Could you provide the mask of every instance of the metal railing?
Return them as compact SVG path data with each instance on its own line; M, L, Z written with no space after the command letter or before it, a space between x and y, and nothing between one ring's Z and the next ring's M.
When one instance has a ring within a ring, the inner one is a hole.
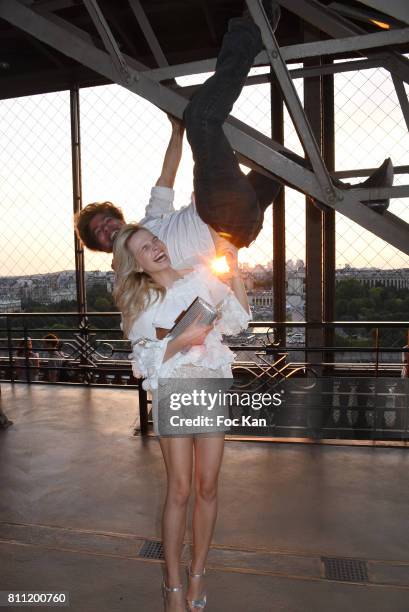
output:
M399 381L409 348L405 347L409 322L370 321L301 322L252 321L244 334L226 340L237 356L233 369L235 377L246 376L265 385L291 380L309 379L302 389L307 391L315 386L315 379L331 381L331 390L321 394L321 406L315 405L314 410L321 410L321 436L329 437L409 440L406 389L400 389ZM87 314L53 312L49 313L0 313L0 381L59 384L126 386L139 391L140 433L147 433L149 429L149 396L141 387L141 380L134 378L129 357L131 350L130 342L122 338L119 312L91 312ZM311 423L305 410L306 423L300 425L299 407L288 404L287 409L279 415L270 414L271 426L278 437L305 437L311 434ZM356 383L357 379L376 379L365 384L373 386L387 378L381 391L376 392L377 404L373 405L373 389L361 392ZM46 346L44 337L50 333L58 337L58 346ZM396 401L391 407L391 388ZM330 406L324 396L333 397Z
M137 382L133 377L128 356L131 351L130 342L122 338L119 312L90 312L86 316L75 313L57 312L37 313L0 313L0 379L16 381L21 374L26 382L50 382L48 373L57 370L64 374L51 382L68 382L84 384L108 384L137 386ZM368 376L392 375L399 376L402 365L402 355L409 351L405 346L409 322L374 321L295 322L251 321L247 332L235 338L227 339L229 345L238 355L238 361L242 363L253 362L254 366L285 359L286 370L299 366L307 371L317 367L324 374L359 372ZM45 336L50 333L58 337L58 345L50 349L45 346ZM382 344L382 335L386 330L394 341L388 345ZM109 327L100 326L102 322L109 323ZM28 347L31 338L31 353ZM316 334L311 340L311 332Z

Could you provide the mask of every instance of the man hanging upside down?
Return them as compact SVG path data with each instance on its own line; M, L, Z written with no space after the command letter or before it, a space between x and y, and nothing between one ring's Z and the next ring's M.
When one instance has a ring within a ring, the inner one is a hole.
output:
M218 56L215 73L194 93L184 112L184 125L172 117L172 136L166 153L161 175L151 192L151 197L141 223L166 244L174 267L188 267L202 258L212 258L226 239L237 248L248 247L256 238L262 228L265 209L273 203L282 187L280 182L252 170L246 175L241 171L238 160L223 131L223 125L240 93L256 56L263 48L260 30L246 11L242 17L231 19ZM116 233L125 222L121 209L109 202L87 205L75 218L76 231L85 246L95 251L111 252ZM181 156L184 127L191 147L194 161L194 194L190 205L175 212L173 205L173 186ZM353 187L385 187L393 184L393 167L389 157L366 181ZM277 26L280 15L279 5L269 0L264 0L263 5L274 31ZM366 203L375 210L382 212L387 208L389 200ZM284 155L306 167L310 167L308 162L299 156L285 152ZM346 184L333 178L335 186L349 188Z

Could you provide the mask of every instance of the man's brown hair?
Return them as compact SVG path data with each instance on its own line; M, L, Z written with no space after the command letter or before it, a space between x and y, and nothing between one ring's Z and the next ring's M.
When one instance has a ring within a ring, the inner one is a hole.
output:
M74 219L75 230L78 237L88 249L95 251L99 251L101 250L94 236L89 228L89 224L96 215L100 213L106 213L110 216L125 222L124 216L122 210L111 202L106 201L101 203L96 202L88 205L82 210L75 214Z

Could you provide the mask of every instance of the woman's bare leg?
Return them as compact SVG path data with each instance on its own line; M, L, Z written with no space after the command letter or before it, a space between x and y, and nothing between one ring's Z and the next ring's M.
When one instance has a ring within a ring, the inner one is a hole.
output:
M186 526L187 509L191 486L193 458L193 439L186 437L160 437L159 440L166 467L167 477L167 491L162 518L162 538L164 547L165 565L165 579L167 586L173 587L182 584L180 569L180 558ZM168 612L178 612L185 610L183 592L167 593Z
M195 451L195 502L192 521L193 545L191 569L192 573L201 573L206 564L208 552L213 535L217 514L217 501L218 481L224 450L224 436L206 437L202 436L194 439ZM190 580L187 595L188 599L199 599L203 592L203 579L194 578Z

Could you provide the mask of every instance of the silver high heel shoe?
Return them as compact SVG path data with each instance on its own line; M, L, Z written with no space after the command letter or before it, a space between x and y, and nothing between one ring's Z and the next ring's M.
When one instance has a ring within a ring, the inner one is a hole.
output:
M187 611L190 612L194 612L194 609L197 608L204 609L206 605L207 601L206 593L203 593L202 597L199 599L190 600L186 597ZM199 578L205 575L206 571L204 567L202 574L193 574L191 571L191 560L186 568L187 578Z
M163 580L162 585L162 593L165 609L166 611L167 607L167 593L174 592L182 591L183 589L183 585L181 584L177 586L173 587L168 587L165 582L165 580Z

